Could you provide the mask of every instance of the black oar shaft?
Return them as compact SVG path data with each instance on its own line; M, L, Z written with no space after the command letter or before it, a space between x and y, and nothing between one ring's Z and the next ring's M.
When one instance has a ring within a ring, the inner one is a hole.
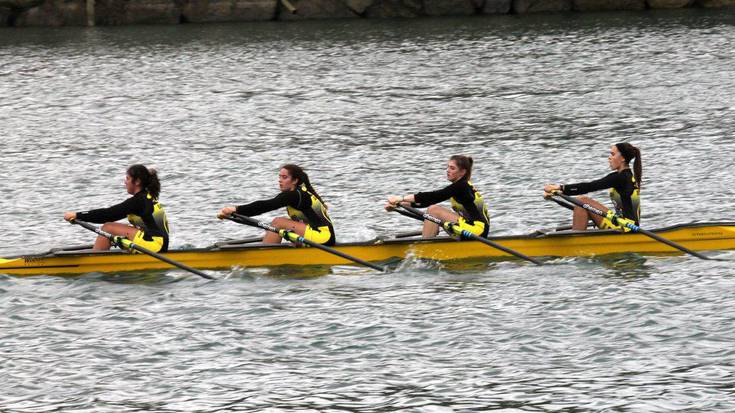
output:
M127 239L110 234L84 221L74 220L71 223L79 225L104 237L108 238L113 245L117 245L121 247L132 249L153 257L157 259L179 268L195 274L207 279L213 279L215 278L203 272L179 262L170 259L162 255L135 244Z
M672 241L666 239L650 231L644 229L630 222L622 222L621 220L620 224L634 232L640 233L676 249L702 259L709 260L712 258L696 252ZM560 192L556 192L552 197L558 197L568 202L578 206L592 213L602 217L607 217L606 213L588 204L583 202L578 199L564 194Z
M321 250L357 263L382 272L386 270L382 267L377 265L334 249L312 241L308 240L301 236L290 231L285 231L297 235L295 240L286 237L289 241L302 243ZM235 222L261 228L274 233L281 234L281 230L271 225L243 215L233 214L232 215L224 217Z
M521 253L496 243L485 238L472 233L468 231L462 231L462 235L468 238L482 243L507 253L508 254L528 261L538 265L543 265L540 261ZM438 218L423 212L412 207L399 204L399 208L395 210L403 215L419 220L427 220L435 223L441 227L444 227L447 223ZM406 211L401 211L402 209Z

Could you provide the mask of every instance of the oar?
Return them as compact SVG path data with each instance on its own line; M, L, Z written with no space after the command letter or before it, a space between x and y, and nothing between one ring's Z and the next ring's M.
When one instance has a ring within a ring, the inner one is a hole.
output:
M214 248L228 246L240 245L259 242L262 241L262 236L257 236L259 237L254 237L236 240L229 240L216 242L209 248Z
M641 228L629 220L617 216L613 214L608 214L588 204L583 202L578 199L564 194L556 190L551 197L558 197L568 202L578 206L592 213L611 220L616 225L620 225L630 229L631 231L643 234L657 241L661 242L674 248L702 259L709 260L713 258L711 258L696 252L672 241L666 239L650 231Z
M562 199L554 197L552 197L548 199L550 199L554 202L563 207L572 210L574 210L574 205L567 202Z
M195 274L207 279L213 280L215 278L205 273L181 263L177 262L157 253L135 244L131 241L124 237L116 236L103 231L87 222L78 220L72 220L71 223L79 225L104 237L108 238L112 244L122 248L135 250L165 262L171 265Z
M403 215L422 221L427 220L435 223L453 233L458 233L467 238L478 241L482 243L517 257L531 262L537 265L543 265L540 261L521 253L498 244L485 238L472 233L466 230L460 230L454 223L442 220L412 207L398 204L396 211Z
M305 244L324 251L341 257L354 262L374 269L383 272L386 270L382 267L377 265L349 255L332 248L323 245L306 239L298 234L288 230L279 229L271 225L246 216L233 213L229 216L225 216L225 218L238 223L255 227L258 227L278 234L282 237L292 242Z

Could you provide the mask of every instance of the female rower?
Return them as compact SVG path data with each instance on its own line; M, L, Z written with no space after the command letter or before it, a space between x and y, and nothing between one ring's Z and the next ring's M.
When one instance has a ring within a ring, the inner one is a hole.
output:
M548 185L544 186L545 197L549 197L553 191L560 191L567 195L578 195L610 188L609 195L613 203L616 215L630 220L639 226L640 212L640 203L639 194L641 182L642 167L640 150L628 142L612 144L608 158L609 168L615 171L600 179L589 182L561 185ZM577 230L586 230L588 220L592 219L597 227L603 229L629 230L621 225L616 225L609 219L592 213L576 205L573 212L573 220L572 229ZM580 200L606 213L609 209L600 203L583 195ZM629 165L632 159L635 159L632 173Z
M405 196L390 196L384 208L389 211L395 208L399 203L420 207L429 207L427 213L442 220L457 224L461 230L467 230L474 234L481 236L487 236L489 225L489 220L486 206L482 197L470 182L473 160L470 156L454 155L448 161L446 171L447 178L452 184L440 190L429 192L422 192ZM425 220L423 225L422 234L423 238L435 237L439 232L439 225ZM445 208L434 205L448 199L451 203L453 212Z
M286 207L289 218L279 217L272 220L272 225L277 228L293 231L310 241L330 246L335 244L335 235L332 223L327 213L327 206L311 185L308 175L301 167L293 164L285 164L279 171L278 180L280 193L272 199L256 201L245 205L223 207L218 216L222 218L235 213L249 217L262 214L279 208ZM281 242L281 235L267 230L262 242L276 244Z
M127 192L133 196L121 203L108 208L96 209L84 212L64 212L64 219L71 221L76 219L87 222L103 224L101 229L110 234L125 237L140 246L154 252L166 252L168 248L169 235L166 214L158 200L160 192L160 183L156 170L147 168L143 165L138 164L130 166L127 170L124 182ZM110 240L103 236L98 236L94 245L94 250L108 250L111 246ZM127 217L131 225L113 222Z

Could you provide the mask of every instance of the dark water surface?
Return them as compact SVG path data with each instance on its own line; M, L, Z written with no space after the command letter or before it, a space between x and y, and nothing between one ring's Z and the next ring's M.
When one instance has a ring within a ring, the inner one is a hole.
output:
M608 145L624 139L640 146L644 154L643 226L649 228L693 221L735 220L732 183L735 172L735 18L731 11L688 11L484 18L118 28L0 29L0 121L1 257L91 241L90 233L61 220L62 211L107 206L124 199L124 168L137 161L158 167L163 181L162 201L171 219L173 247L208 245L224 239L256 235L257 231L213 219L219 207L275 195L278 166L287 162L302 163L329 204L340 241L355 241L417 228L413 221L381 210L384 197L442 187L445 160L454 153L469 153L476 159L473 181L491 205L492 234L517 234L568 222L570 213L540 199L543 184L587 180L606 174ZM735 411L735 305L732 263L703 261L687 256L618 255L594 258L564 258L540 268L515 261L454 263L406 262L386 275L349 267L252 269L215 272L221 280L208 283L179 271L72 276L0 277L0 412L84 412L269 410L342 411L719 412Z

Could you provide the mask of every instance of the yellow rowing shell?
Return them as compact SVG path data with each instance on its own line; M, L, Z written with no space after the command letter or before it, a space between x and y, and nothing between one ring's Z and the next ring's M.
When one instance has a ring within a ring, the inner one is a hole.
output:
M591 256L618 253L631 253L652 254L681 252L642 234L622 233L611 231L538 231L529 235L490 237L496 243L529 256L542 257ZM235 267L269 267L287 265L341 265L354 263L341 257L313 248L296 248L290 245L237 244L203 248L173 250L163 255L197 269L223 269ZM0 258L0 273L15 275L52 275L149 270L173 268L170 265L149 256L118 251L98 252L71 250L52 250L47 253L6 258ZM379 263L403 259L409 257L441 261L445 260L511 258L508 254L476 241L458 241L444 237L429 239L404 239L382 240L337 245L335 249L363 260ZM694 251L735 249L735 222L683 224L651 231Z

